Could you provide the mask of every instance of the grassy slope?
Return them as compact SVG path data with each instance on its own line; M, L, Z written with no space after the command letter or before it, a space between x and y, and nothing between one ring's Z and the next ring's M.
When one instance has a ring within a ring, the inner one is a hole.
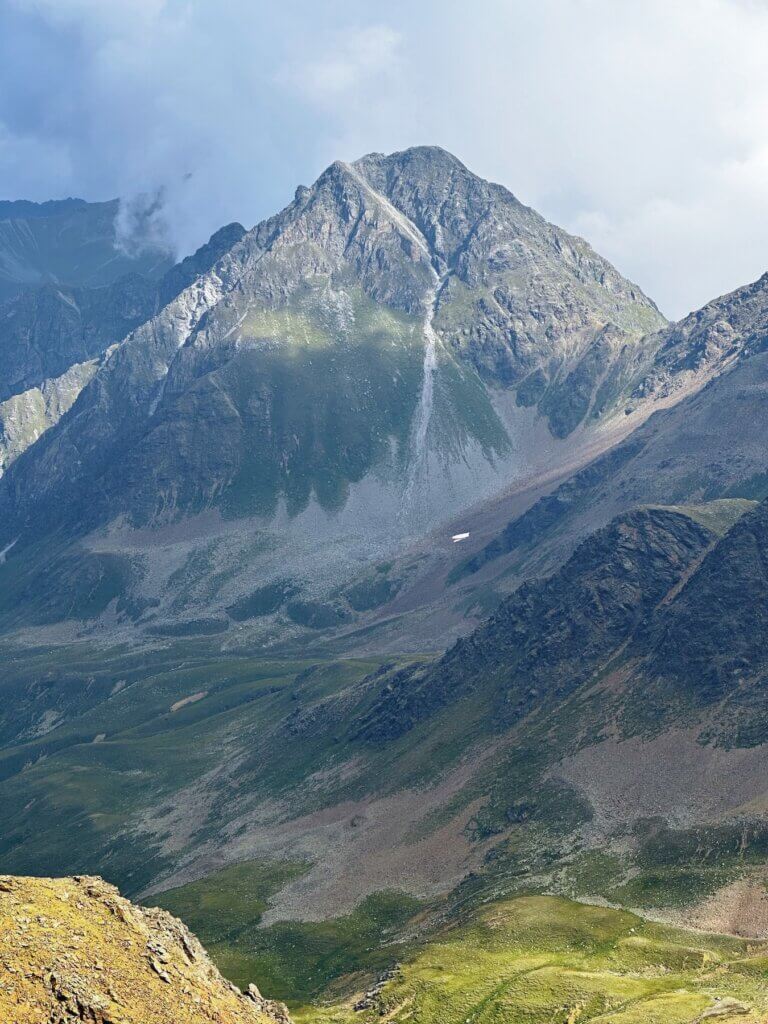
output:
M687 1024L715 1004L716 997L733 997L756 1011L740 1018L746 1021L762 1019L768 1003L763 977L768 964L765 945L748 950L746 942L718 937L696 935L649 923L627 912L579 904L552 897L525 897L486 906L464 923L451 926L407 957L365 1011L353 1011L349 1002L299 1010L298 1020L342 1024L352 1020L365 1024L381 1019L428 1024L491 1024L564 1024L568 1022L598 1020L626 1024Z
M696 504L657 506L672 511L677 511L688 516L719 536L723 536L734 524L739 518L754 507L758 502L745 498L724 498Z
M291 756L284 738L273 743L274 762L254 747L253 737L265 735L307 699L320 700L328 693L351 684L378 666L376 660L325 664L304 660L269 661L257 656L223 654L203 641L174 642L153 651L103 650L87 645L70 648L65 659L47 649L21 655L8 649L0 674L3 705L17 714L0 716L7 742L0 750L0 801L4 809L4 826L0 840L0 869L15 873L101 873L131 893L138 892L165 867L165 859L149 836L132 834L131 821L222 763L222 750L252 758L253 796L293 785L308 773L314 761L336 753L327 741L303 744L301 756ZM59 724L43 735L32 736L34 726L55 713L63 716ZM172 712L171 706L201 692L207 695ZM14 725L27 730L23 739L12 738ZM33 694L22 708L20 694Z
M379 893L367 898L351 914L322 922L279 922L263 929L258 926L270 896L286 882L304 873L310 865L299 862L273 862L253 861L226 868L202 880L148 899L181 918L200 936L222 972L242 988L256 977L261 987L273 997L303 1003L313 999L343 978L346 989L359 977L370 977L388 966L404 947L401 937L404 926L420 908L419 901L399 893Z
M255 977L270 995L289 1000L300 1023L344 1024L353 1020L366 1024L380 1019L458 1024L499 1021L533 1024L597 1019L636 1024L690 1022L722 997L734 998L758 1011L744 1020L763 1020L768 1001L764 980L768 966L768 945L726 937L697 934L648 922L632 913L540 894L478 903L473 910L445 904L427 907L394 893L367 898L353 914L320 923L281 923L258 929L259 916L282 877L303 870L300 864L269 865L254 863L229 869L160 897L159 904L182 917L202 939L223 973L242 986ZM386 980L364 1011L352 1008L380 971ZM592 869L610 875L610 865L593 863Z

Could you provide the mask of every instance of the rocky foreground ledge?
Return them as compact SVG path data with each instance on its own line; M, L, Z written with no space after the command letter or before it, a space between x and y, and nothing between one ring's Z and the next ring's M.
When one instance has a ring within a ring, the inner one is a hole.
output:
M0 876L0 1020L5 1024L67 1024L76 1020L95 1024L280 1024L291 1024L285 1005L263 998L253 984L245 994L222 977L199 942L180 921L163 910L139 908L120 895L117 889L97 877L80 876L58 879Z

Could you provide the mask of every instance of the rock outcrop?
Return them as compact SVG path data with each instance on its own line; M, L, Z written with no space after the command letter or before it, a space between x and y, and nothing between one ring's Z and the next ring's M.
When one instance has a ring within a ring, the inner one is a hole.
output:
M95 1024L291 1024L285 1006L262 997L253 984L245 994L222 978L195 937L175 918L163 910L139 908L120 896L116 888L95 877L54 879L0 876L0 1019L7 1024L68 1024L80 1021Z
M376 742L400 735L437 710L482 688L496 692L498 724L508 726L536 708L561 701L591 678L610 657L630 642L665 596L717 539L711 531L678 512L647 508L622 515L582 542L564 566L547 579L526 583L501 603L495 613L470 636L461 639L435 664L403 669L381 683L381 694L357 726L357 735Z

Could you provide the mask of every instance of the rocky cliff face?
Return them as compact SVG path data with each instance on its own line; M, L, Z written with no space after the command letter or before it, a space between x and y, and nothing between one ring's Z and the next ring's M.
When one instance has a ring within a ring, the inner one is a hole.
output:
M26 290L0 307L0 398L5 400L64 373L74 364L102 356L108 347L118 341L155 312L155 283L137 274L130 274L103 288L76 288L47 284L39 288Z
M195 937L176 919L164 911L140 909L121 897L116 889L97 878L53 879L0 876L0 1016L10 1024L35 1024L44 1020L54 1024L83 1021L93 1024L199 1024L215 1021L225 1024L290 1024L285 1006L264 999L253 984L245 995L222 978Z
M353 165L357 172L416 226L445 275L435 322L444 341L490 379L516 385L527 381L519 400L538 401L548 392L550 406L555 407L554 389L566 393L568 377L585 376L584 361L593 349L604 341L602 330L608 323L625 331L624 343L633 332L646 332L664 321L651 301L592 250L587 243L562 231L522 204L503 187L480 180L449 155L425 147L390 156L372 154ZM608 373L610 362L603 358L595 369L600 376Z

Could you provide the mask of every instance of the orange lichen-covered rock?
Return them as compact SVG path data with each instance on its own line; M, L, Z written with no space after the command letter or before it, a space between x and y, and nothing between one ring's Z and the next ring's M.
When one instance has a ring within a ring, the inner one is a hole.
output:
M222 978L198 941L181 922L163 910L139 908L120 896L118 890L97 877L82 877L55 879L0 876L0 1020L5 1024L66 1024L82 1020L95 1024L276 1024L290 1024L285 1006L263 998L254 985L246 995Z

